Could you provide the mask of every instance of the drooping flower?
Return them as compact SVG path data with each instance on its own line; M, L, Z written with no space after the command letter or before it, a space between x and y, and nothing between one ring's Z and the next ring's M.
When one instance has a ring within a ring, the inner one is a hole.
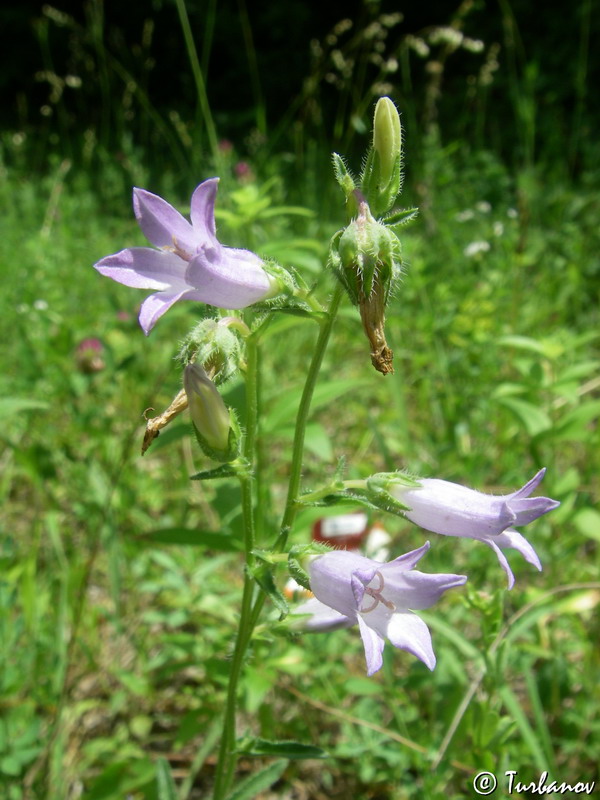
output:
M433 671L436 662L428 626L412 611L431 607L447 589L463 585L467 580L466 576L450 574L426 574L413 569L429 547L428 542L420 548L386 563L381 563L348 551L335 551L316 557L309 566L310 584L315 597L296 609L296 613L312 614L307 627L314 630L325 630L358 623L365 651L368 676L372 675L381 668L385 638L398 648L408 651L420 659Z
M145 236L157 249L146 247L128 248L102 259L94 265L100 273L130 287L156 290L142 304L139 319L144 331L147 335L158 319L179 299L193 300L228 309L241 309L277 294L280 290L279 281L267 273L261 259L251 251L223 246L217 239L214 215L214 208L219 178L211 178L200 184L193 193L191 200L191 223L161 197L139 188L133 189L133 205L136 218Z
M237 454L237 443L230 413L213 381L211 381L206 372L199 364L188 364L184 371L184 387L187 397L190 414L198 442L204 451L209 457L222 462L233 460Z
M511 526L525 525L559 506L559 501L544 497L529 497L542 480L546 469L542 469L518 491L502 496L488 495L461 485L438 479L421 479L416 487L390 483L386 489L395 499L409 507L403 512L409 520L427 530L444 535L478 539L492 548L507 576L509 590L514 586L514 576L506 559L500 548L512 548L518 550L528 562L541 571L542 567L536 552L529 542Z

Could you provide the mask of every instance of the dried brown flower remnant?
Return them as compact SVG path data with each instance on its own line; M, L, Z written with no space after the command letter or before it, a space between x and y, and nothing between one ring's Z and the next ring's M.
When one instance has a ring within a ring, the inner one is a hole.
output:
M146 429L142 445L141 452L143 456L157 436L158 437L160 430L172 421L177 416L187 408L188 404L188 400L185 390L181 389L166 410L157 416L147 420Z

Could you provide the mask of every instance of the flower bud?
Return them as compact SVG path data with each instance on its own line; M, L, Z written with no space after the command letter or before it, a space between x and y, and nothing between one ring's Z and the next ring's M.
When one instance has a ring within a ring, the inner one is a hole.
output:
M402 156L402 139L400 118L394 103L388 98L380 98L375 109L372 147L368 154L361 182L361 188L375 216L382 216L391 210L400 191L402 182L401 164Z
M380 170L380 186L387 186L393 179L397 171L397 164L401 156L402 146L400 117L394 104L388 97L378 99L374 114L373 147L379 158Z
M208 377L204 369L197 364L188 364L184 371L184 388L187 396L190 413L193 425L199 444L207 456L215 460L224 462L233 460L237 455L237 438L232 427L232 421L230 413L215 385Z

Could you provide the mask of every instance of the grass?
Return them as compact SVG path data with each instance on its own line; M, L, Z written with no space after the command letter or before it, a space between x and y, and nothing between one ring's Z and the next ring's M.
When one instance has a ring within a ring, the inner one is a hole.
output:
M492 553L474 543L436 539L427 568L467 572L471 587L430 616L439 662L434 674L401 652L387 652L382 675L366 681L359 640L351 632L297 638L269 611L255 645L244 684L242 726L263 738L294 739L326 749L328 761L293 761L278 786L291 797L297 781L311 797L361 795L378 798L466 796L473 772L515 769L528 778L546 769L563 778L594 779L598 741L596 692L599 516L594 504L598 466L598 341L592 292L596 275L593 242L586 238L597 201L582 189L567 185L529 199L537 214L524 220L509 184L497 197L496 164L465 189L430 186L430 215L405 233L406 275L389 312L389 335L396 354L396 375L386 380L372 373L356 312L345 306L321 375L332 399L315 407L303 484L314 489L345 455L351 477L399 467L500 491L518 485L541 465L549 467L543 492L562 501L560 510L532 525L531 536L546 568L540 576L513 555L518 587L509 595ZM239 537L237 490L231 484L189 484L189 475L206 465L194 450L184 422L142 460L139 453L143 409L164 407L180 385L173 352L197 312L191 304L170 312L146 340L136 325L136 292L102 280L90 267L98 256L141 240L125 206L108 212L81 176L65 176L58 195L55 176L35 186L27 177L6 168L3 262L13 265L6 277L2 336L12 344L3 357L2 579L0 586L2 640L0 774L8 797L144 797L159 797L157 774L167 758L181 796L200 797L210 784L213 761L210 732L219 721L241 578L235 553L157 543L151 532L168 529L211 530ZM303 320L284 316L274 323L264 362L265 460L272 465L271 492L281 506L295 395L315 333ZM273 221L253 218L253 241L288 240L299 225L306 228L301 246L310 273L332 220ZM104 367L90 374L76 357L77 345L89 336L101 339ZM392 518L384 520L399 553L423 542L418 530ZM293 539L307 540L311 515L303 515ZM488 242L489 248L465 257L471 242ZM244 210L228 204L233 224ZM242 775L256 769L250 760L241 762ZM317 274L326 293L332 276ZM227 399L239 403L235 384Z

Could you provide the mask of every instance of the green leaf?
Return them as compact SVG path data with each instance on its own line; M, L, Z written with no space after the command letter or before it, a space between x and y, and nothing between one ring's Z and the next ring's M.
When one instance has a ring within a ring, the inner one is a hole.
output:
M556 440L571 440L580 441L585 439L591 435L590 424L600 416L600 400L584 402L583 404L565 414L559 421L555 427L553 435Z
M25 411L46 410L50 406L47 402L31 398L9 397L0 398L0 418L3 420L12 415Z
M208 480L220 478L237 477L240 473L240 467L232 464L222 464L222 465L213 469L202 471L191 476L189 480Z
M518 349L538 354L549 359L553 353L554 347L549 347L548 343L539 341L529 337L518 335L508 335L501 337L498 341L498 345L503 346L512 347Z
M310 590L310 580L308 574L301 565L297 558L295 558L290 554L288 561L288 569L291 576L299 585L308 590Z
M165 758L161 757L156 761L156 774L157 794L158 800L178 800L176 788L172 775L170 764Z
M388 226L393 227L406 224L414 219L418 214L418 208L412 208L395 211L383 220L384 224Z
M523 425L528 434L533 437L552 428L552 422L548 414L537 406L527 401L511 397L496 398L496 402L511 411L519 420Z
M260 756L277 756L294 760L307 759L315 759L328 758L329 754L321 748L311 745L307 745L293 740L283 741L271 741L259 738L253 738L241 742L237 752L247 755Z
M523 742L529 750L537 769L542 773L550 767L538 736L532 727L518 697L512 691L507 684L498 688L499 694L508 712L516 724L521 734Z
M300 206L275 206L262 211L260 217L263 219L271 217L276 217L278 218L284 215L289 215L302 216L312 218L315 216L315 212L311 209Z
M322 460L327 461L333 460L333 450L331 440L325 428L319 423L308 423L305 430L305 445L306 449ZM294 427L290 426L278 431L278 435L291 441L293 440L295 433Z
M139 541L150 544L187 545L202 547L223 552L239 551L242 547L238 540L230 536L226 536L221 533L199 531L194 529L180 528L168 528L152 531L139 538Z
M250 570L252 575L261 588L269 597L280 613L280 620L286 617L289 612L289 608L284 596L277 587L274 581L272 569L266 564L262 564Z
M585 508L578 511L573 518L573 522L578 531L583 535L589 538L600 542L600 512L592 508Z
M312 507L319 508L340 505L365 508L371 510L381 510L382 506L371 501L364 496L347 491L348 492L337 494L331 494L314 501L306 501L302 500L302 495L298 500L298 504L308 507Z
M0 759L0 774L3 774L11 776L17 776L21 774L22 768L21 764L13 755L9 755Z
M260 793L270 788L282 775L288 763L288 759L282 759L274 762L258 772L241 781L227 797L227 800L252 800Z
M277 399L273 404L264 420L263 429L265 433L271 433L286 425L294 422L300 401L301 389L295 388L277 395ZM350 391L357 391L367 385L367 381L357 381L353 379L340 379L331 381L318 385L315 390L311 407L312 413L321 406L327 405Z

